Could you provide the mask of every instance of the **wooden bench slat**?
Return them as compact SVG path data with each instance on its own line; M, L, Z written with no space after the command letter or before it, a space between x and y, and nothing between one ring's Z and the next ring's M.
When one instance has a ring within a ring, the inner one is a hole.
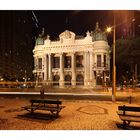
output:
M126 121L139 122L140 122L140 117L136 116L126 116L120 115L120 119Z
M62 101L56 100L52 100L38 99L30 99L30 102L33 103L42 103L53 104L57 104L61 105L62 103Z
M29 106L25 106L21 108L32 109L37 109L35 108L40 109L56 109L57 111L57 107L53 106L35 106L27 105ZM65 107L66 106L59 106L58 109L61 109Z
M128 106L120 106L119 105L118 110L124 110L125 108L125 111L129 111L140 112L140 107L136 107Z
M128 116L133 116L140 117L140 113L138 112L139 113L135 112L125 112L125 115L123 113L123 111L117 111L117 114L120 115Z
M30 109L35 109L39 107L35 106L27 105L29 106L25 106L21 108Z

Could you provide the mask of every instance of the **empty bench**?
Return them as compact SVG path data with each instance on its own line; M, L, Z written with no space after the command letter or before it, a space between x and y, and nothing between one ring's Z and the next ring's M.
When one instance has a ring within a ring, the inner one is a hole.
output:
M50 111L53 116L58 117L59 115L59 113L61 110L62 109L66 106L62 106L62 101L56 100L39 99L31 99L28 101L32 104L22 107L23 108L31 113L34 113L34 111L39 110L41 110Z
M123 122L123 129L126 129L127 125L128 127L130 123L133 122L140 122L140 107L131 106L127 106L123 105L125 106L118 106L118 112L117 112L120 118Z

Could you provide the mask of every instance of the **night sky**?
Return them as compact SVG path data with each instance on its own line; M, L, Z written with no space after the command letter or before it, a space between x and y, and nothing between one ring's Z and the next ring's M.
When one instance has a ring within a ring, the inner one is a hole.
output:
M41 28L44 27L45 29L45 33L50 35L51 39L53 39L58 38L59 34L66 30L67 29L75 33L77 34L75 35L85 35L87 30L89 30L90 31L95 29L95 25L98 20L99 24L99 25L101 29L101 30L105 30L107 26L109 26L113 25L113 18L115 14L116 20L116 25L118 25L117 30L117 37L121 37L122 33L127 24L124 17L129 18L132 16L133 11L122 11L96 10L74 11L53 11L49 10L51 11L34 11L34 12L36 15L39 22L39 28L40 26L38 33L41 32Z

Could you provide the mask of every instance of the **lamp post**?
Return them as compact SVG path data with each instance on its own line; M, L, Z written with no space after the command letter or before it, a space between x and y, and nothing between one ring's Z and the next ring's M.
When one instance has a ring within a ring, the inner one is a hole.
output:
M115 49L116 45L115 47L116 39L116 35L115 31L116 33L115 26L115 16L114 18L113 32L113 65L112 69L113 67L112 72L112 101L115 102L116 100L116 70L115 57ZM107 32L111 32L112 28L110 27L108 27L107 30Z
M115 57L115 50L116 44L115 46L116 40L116 35L115 31L116 33L115 26L115 16L114 18L114 22L113 35L113 70L112 75L113 73L112 79L113 83L112 81L112 101L115 102L116 100L116 70Z

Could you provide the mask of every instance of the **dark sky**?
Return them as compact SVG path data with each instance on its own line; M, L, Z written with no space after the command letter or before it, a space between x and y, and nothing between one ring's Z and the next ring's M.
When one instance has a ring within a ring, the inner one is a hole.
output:
M57 38L61 32L65 31L67 29L75 33L77 34L75 35L85 35L87 30L89 30L90 31L95 29L95 25L98 20L101 30L105 30L106 27L112 25L113 25L113 20L114 14L116 18L117 32L117 36L120 37L125 27L128 26L128 21L129 23L131 19L132 21L134 11L122 11L96 10L72 11L74 10L68 11L62 10L58 11L54 11L50 10L51 11L34 11L38 19L39 23L40 29L43 27L45 28L45 32L51 36L51 38Z
M88 30L94 30L96 21L98 21L101 27L105 28L105 26L111 24L111 13L106 11L86 11L34 11L39 21L40 28L41 27L45 27L46 32L51 35L56 37L62 32L67 29L72 31L76 33L78 35L83 35ZM105 17L103 15L105 14L106 16L106 20Z

